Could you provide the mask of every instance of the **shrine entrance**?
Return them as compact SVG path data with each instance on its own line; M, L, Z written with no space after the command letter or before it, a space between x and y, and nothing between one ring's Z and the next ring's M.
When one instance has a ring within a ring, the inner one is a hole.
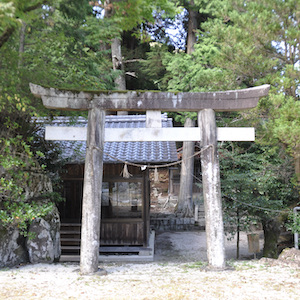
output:
M100 251L102 246L135 246L148 247L148 242L150 230L150 214L149 194L146 192L149 191L147 177L142 178L134 177L136 178L123 179L121 177L117 178L104 179L102 187L101 219L100 240Z
M143 92L127 91L119 91L75 92L43 87L30 84L31 91L36 96L42 98L45 107L53 109L76 110L89 110L88 129L74 131L66 130L63 134L60 127L59 132L62 139L87 139L87 146L85 164L82 219L80 267L82 275L98 272L99 253L100 218L103 170L103 155L104 143L111 140L122 141L171 141L201 141L201 161L207 244L207 254L210 267L216 269L225 269L225 261L224 230L223 223L217 140L246 141L254 141L254 129L234 128L216 128L215 111L236 111L256 107L259 99L268 94L270 86L266 85L242 90L200 93ZM106 111L123 111L146 111L146 128L130 129L104 129ZM161 128L161 111L193 111L198 113L198 128Z
M150 209L149 180L148 169L142 172L139 168L133 167L129 167L131 178L125 178L119 175L122 171L123 166L120 164L106 164L104 167L104 176L102 186L101 211L100 243L99 254L104 255L106 260L113 259L119 259L116 255L123 253L138 255L142 250L145 255L145 249L149 249L150 225ZM62 252L61 261L78 261L80 252L80 239L82 211L84 165L66 165L64 174L62 178L63 182L63 195L66 200L60 203L58 207L60 213L61 223L61 250ZM144 257L135 257L136 260L142 260ZM154 251L148 251L149 255ZM145 259L151 260L150 256Z
M150 206L149 167L154 164L159 165L177 161L176 142L157 142L106 142L104 146L102 194L101 199L100 254L108 252L115 255L100 257L106 260L122 260L118 256L119 252L130 254L122 257L123 260L153 260L153 251L144 251L150 248L149 242L150 236L154 234L150 229ZM61 173L64 187L62 196L67 200L59 205L61 221L61 248L62 252L61 261L78 260L80 251L80 235L81 225L85 154L86 150L86 141L67 141L56 141L61 151L61 159L69 161ZM105 128L142 128L146 126L146 115L138 115L118 116L106 116ZM70 119L66 117L56 117L49 124L51 128L59 131L63 128L70 128ZM167 114L161 114L162 127L167 128L172 126L172 119L168 118ZM76 123L78 129L87 127L87 119L80 117ZM129 171L124 178L124 161L129 161L125 168ZM61 132L54 138L58 140ZM137 254L144 253L134 257L132 253Z

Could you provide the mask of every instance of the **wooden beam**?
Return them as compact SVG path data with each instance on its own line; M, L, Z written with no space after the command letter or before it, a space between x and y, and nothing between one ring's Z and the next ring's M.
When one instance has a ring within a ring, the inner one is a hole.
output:
M140 142L147 141L201 141L201 134L198 128L172 127L174 128L105 128L105 142L113 142L117 141L120 142L129 141L133 142L140 141ZM77 141L75 140L86 141L87 128L83 127L64 127L46 126L45 139L48 140L64 140ZM222 127L217 129L217 137L218 141L255 141L255 129L250 127Z
M207 243L207 253L209 264L212 268L219 269L225 269L225 252L224 229L222 212L221 191L220 176L216 131L215 114L213 110L209 109L205 109L198 113L198 122L201 132L202 138L201 145L203 148L201 155L201 163L202 181L204 202L205 214L205 227Z
M267 95L270 87L269 85L264 85L252 88L237 90L213 92L161 92L151 91L96 91L90 92L61 90L53 88L45 88L41 86L30 83L31 92L36 96L42 98L45 107L54 109L73 110L87 110L95 106L103 110L116 111L145 111L149 110L170 111L197 111L210 108L216 111L235 111L253 108L257 106L258 100L262 97Z
M54 126L46 126L45 129L45 140L55 140L60 141L64 140L75 141L86 141L87 139L87 128L85 127L72 127L64 126L60 127Z
M91 100L93 99L93 95L85 92L81 92L63 91L58 89L50 88L45 88L41 86L30 83L30 88L33 95L39 98L42 98L45 107L50 108L64 110L87 110L92 107L90 107Z

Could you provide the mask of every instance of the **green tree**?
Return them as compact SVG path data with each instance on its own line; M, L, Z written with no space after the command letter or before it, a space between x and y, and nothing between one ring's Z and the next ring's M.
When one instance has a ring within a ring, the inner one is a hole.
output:
M168 89L187 91L206 91L223 90L250 87L266 83L271 83L271 90L268 98L263 98L256 110L231 114L218 114L219 121L228 127L233 125L232 117L236 126L242 123L247 126L254 125L257 129L257 147L267 146L271 148L266 152L261 153L259 162L262 158L269 161L271 173L276 178L276 168L287 170L291 167L285 163L272 160L268 160L268 153L292 157L294 164L289 161L295 174L299 174L299 147L300 117L298 88L299 84L299 13L299 1L294 0L288 1L275 0L251 1L234 0L218 1L199 0L194 3L200 6L200 11L210 16L207 21L201 24L195 49L191 56L182 52L165 55L164 60L166 72L163 80ZM297 198L288 196L289 188L284 185L276 187L276 183L273 187L266 185L269 195L273 190L282 195L281 199L286 197L280 209L292 204L289 200L296 202ZM278 229L278 224L272 223L277 217L265 214L263 218L266 235ZM228 173L229 169L223 169L225 178L234 178L235 173ZM271 208L278 208L275 195L269 202ZM249 194L247 198L249 204L257 202L254 194ZM264 178L263 173L255 172L255 168L250 171L257 175L257 181ZM257 214L245 206L241 211L253 215ZM269 252L264 255L273 255L274 246ZM240 191L236 189L236 197L240 196ZM236 160L240 160L235 152ZM292 181L292 177L288 176L288 180ZM253 166L249 160L249 166Z
M47 190L47 195L40 195L46 199L43 204L35 202L36 200L29 196L31 191L36 183L34 179L38 176L42 177L45 176L45 167L41 163L45 156L40 146L38 150L34 145L38 140L34 141L32 131L34 127L29 116L36 116L36 110L31 104L27 97L21 98L16 94L12 97L6 92L0 95L0 121L2 125L0 132L0 226L8 227L13 226L17 226L24 235L26 234L27 225L34 219L48 214L53 208L53 203L49 199L51 190Z
M4 45L21 25L25 20L30 20L31 14L43 4L51 1L45 0L31 0L27 1L17 0L3 0L0 4L0 49Z
M27 225L35 218L47 214L53 207L52 200L60 199L56 194L44 195L48 200L42 205L37 205L36 199L27 196L34 183L33 178L37 173L43 176L57 173L59 166L54 164L59 154L55 149L55 145L45 142L40 133L39 123L33 122L33 118L53 114L44 109L41 103L32 96L29 89L29 82L69 88L81 86L87 89L103 89L112 88L112 76L109 75L110 69L106 67L106 59L104 54L98 49L93 48L95 44L87 38L91 29L86 28L85 18L82 12L92 13L92 8L86 5L86 1L68 2L55 1L49 6L37 7L28 14L9 15L12 21L23 26L16 26L10 35L1 46L0 51L0 119L1 123L0 138L0 210L1 226L18 226L25 234ZM29 7L22 1L11 2L11 7L24 12L23 7ZM1 23L3 31L9 22ZM37 4L37 0L31 2Z
M300 70L299 65L299 59L300 17L298 13L300 3L296 0L282 1L278 0L248 1L212 1L209 9L213 8L215 18L210 20L203 26L209 35L215 39L215 44L220 50L213 60L214 65L224 70L228 70L236 80L237 84L242 87L248 87L269 82L272 86L268 99L264 99L256 113L259 117L263 116L265 120L263 134L267 142L273 144L282 143L286 148L288 152L294 159L295 172L299 177L300 129L300 122L299 95L298 91Z
M222 191L224 201L225 215L225 220L227 224L234 226L232 233L251 230L251 225L262 223L265 236L265 242L263 252L264 256L275 257L278 255L277 248L277 242L280 232L278 223L282 223L284 216L288 215L289 205L297 200L297 191L291 180L293 173L293 169L290 164L291 158L284 154L284 150L280 153L274 152L271 147L262 147L254 145L249 149L247 144L242 144L238 145L229 143L220 148L220 156Z
M86 0L76 1L20 1L14 0L1 3L0 10L4 17L0 22L0 108L2 124L0 142L1 185L0 189L1 199L0 205L2 225L8 226L16 221L17 215L21 227L25 228L34 216L38 216L45 212L50 205L38 210L34 205L34 199L25 198L26 190L30 185L31 172L55 172L50 162L57 155L39 139L37 123L32 122L32 117L37 117L55 113L44 109L40 101L34 98L29 91L29 82L50 86L66 88L76 88L97 90L102 89L113 89L115 75L112 71L107 49L102 46L104 42L108 42L111 37L136 27L133 31L137 37L141 22L153 20L152 9L159 6L163 9L174 6L164 0L155 2L140 1L116 2L114 18L110 20L98 19L96 10Z

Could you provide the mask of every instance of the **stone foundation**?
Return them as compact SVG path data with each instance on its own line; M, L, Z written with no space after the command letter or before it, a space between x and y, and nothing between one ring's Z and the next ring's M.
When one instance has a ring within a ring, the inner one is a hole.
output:
M185 231L198 230L200 229L195 222L195 218L187 218L173 214L160 213L156 214L151 214L150 219L150 228L156 231Z
M20 234L18 227L6 228L0 228L0 268L16 266L22 263L51 263L59 260L61 252L60 245L60 223L59 214L56 207L50 214L43 218L39 218L33 221L31 225L29 226L27 234L33 238L26 238Z
M39 218L35 220L32 223L29 228L29 233L33 234L34 237L30 239L27 239L26 246L29 255L29 259L30 263L50 263L54 262L59 261L60 256L61 252L60 241L60 222L59 213L56 207L55 207L54 211L50 214L44 218Z
M0 227L0 268L5 267L10 267L24 263L30 262L33 263L41 263L58 261L61 253L60 244L60 219L58 209L54 205L54 209L46 216L42 218L38 218L32 221L27 230L27 238L21 235L17 225L13 225L9 228ZM39 198L44 192L52 192L52 185L50 180L46 175L32 172L31 175L32 176L31 185L26 188L24 194L26 199L35 198ZM37 204L42 203L47 200L37 200Z
M3 227L0 231L0 268L7 267L11 267L28 261L28 254L26 250L25 243L25 238L19 234L19 229L15 228L11 228L7 229Z

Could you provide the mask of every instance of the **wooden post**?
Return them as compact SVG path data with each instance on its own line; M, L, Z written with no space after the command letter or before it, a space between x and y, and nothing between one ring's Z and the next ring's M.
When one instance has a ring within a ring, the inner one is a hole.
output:
M219 163L217 149L217 135L215 117L215 112L211 109L204 109L198 113L198 123L201 131L202 141L201 139L202 145L201 162L203 189L205 213L206 234L207 242L207 253L209 264L212 268L219 269L225 269L225 256L224 233L221 198L220 177Z
M80 261L80 270L83 275L91 274L98 271L99 253L101 206L102 180L103 174L103 159L104 137L105 111L95 108L89 110L88 122L87 143L84 177L83 199L82 210L81 246Z

